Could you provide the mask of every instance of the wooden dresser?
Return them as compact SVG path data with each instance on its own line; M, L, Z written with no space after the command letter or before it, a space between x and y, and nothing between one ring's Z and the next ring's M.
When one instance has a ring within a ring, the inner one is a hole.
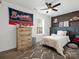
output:
M27 49L31 47L32 45L32 28L30 27L20 27L16 28L17 43L16 42L17 45L17 49L23 50L21 49Z

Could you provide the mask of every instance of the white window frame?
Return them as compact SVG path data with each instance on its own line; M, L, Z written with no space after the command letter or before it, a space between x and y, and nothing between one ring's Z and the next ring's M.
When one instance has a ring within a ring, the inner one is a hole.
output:
M44 19L38 19L42 21L42 33L37 33L37 35L43 35L44 33ZM37 27L41 27L39 26L37 25ZM37 22L38 24L38 21Z

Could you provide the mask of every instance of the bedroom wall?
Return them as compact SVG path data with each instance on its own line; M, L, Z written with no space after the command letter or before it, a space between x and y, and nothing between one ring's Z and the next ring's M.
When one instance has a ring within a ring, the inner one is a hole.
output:
M2 4L0 4L0 52L7 50L12 49L16 47L16 28L15 25L10 25L8 23L9 22L9 13L8 13L8 7L11 7L11 8L17 9L17 10L24 11L24 12L33 13L34 16L34 20L33 21L35 21L33 22L34 25L32 30L32 37L35 37L39 39L36 39L37 42L40 41L40 37L45 35L49 35L50 20L51 21L50 17L32 11L33 11L26 8L23 8L22 6L19 6L15 4L12 4L12 3L8 3L4 1L2 2ZM38 17L40 17L45 20L46 23L44 24L45 25L45 32L44 35L38 35L36 34L36 20L38 19ZM48 23L48 24L45 24ZM39 38L38 37L39 37Z
M53 17L52 16L51 24L51 28L53 26L54 27L58 27L60 25L58 23L54 24L56 23L53 23L53 21L56 17L58 20L58 22L69 21L71 19L76 16L79 17L79 11L75 11L75 12L64 14L59 16ZM73 23L71 21L70 23L71 25L69 26L73 26L77 25L77 23L74 21L72 21L76 23L71 24Z
M65 14L59 16L53 17L51 19L51 25L50 34L52 31L52 33L57 31L58 30L68 30L72 32L73 32L74 35L79 35L79 18L76 22L75 20L71 21L69 20L76 16L77 17L79 17L79 11L74 11L76 12L73 12ZM69 27L59 27L59 22L64 22L65 21L69 21ZM58 23L53 23L53 22L56 17L58 19Z

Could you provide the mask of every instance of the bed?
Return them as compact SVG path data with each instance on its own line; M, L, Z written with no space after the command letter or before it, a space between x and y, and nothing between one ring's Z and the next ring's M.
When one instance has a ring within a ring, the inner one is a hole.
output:
M63 56L64 56L64 52L63 54L64 48L63 47L69 42L70 42L69 36L65 36L54 34L50 35L52 36L44 36L42 39L41 45L42 43L42 45L46 45L54 48L58 51L57 52Z

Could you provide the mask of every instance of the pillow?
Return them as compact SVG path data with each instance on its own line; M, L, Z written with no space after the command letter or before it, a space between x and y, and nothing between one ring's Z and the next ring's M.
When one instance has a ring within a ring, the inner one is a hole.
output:
M77 35L74 37L79 38L79 36Z
M68 31L64 31L60 30L61 31L57 31L57 35L66 36L67 32Z
M58 35L53 33L52 33L51 36Z
M73 43L69 43L68 46L68 47L73 48L78 48L78 46L77 45Z
M79 42L79 37L76 37L74 38L73 39L74 42Z
M50 35L54 38L56 38L60 37L60 36L56 34L52 34Z

